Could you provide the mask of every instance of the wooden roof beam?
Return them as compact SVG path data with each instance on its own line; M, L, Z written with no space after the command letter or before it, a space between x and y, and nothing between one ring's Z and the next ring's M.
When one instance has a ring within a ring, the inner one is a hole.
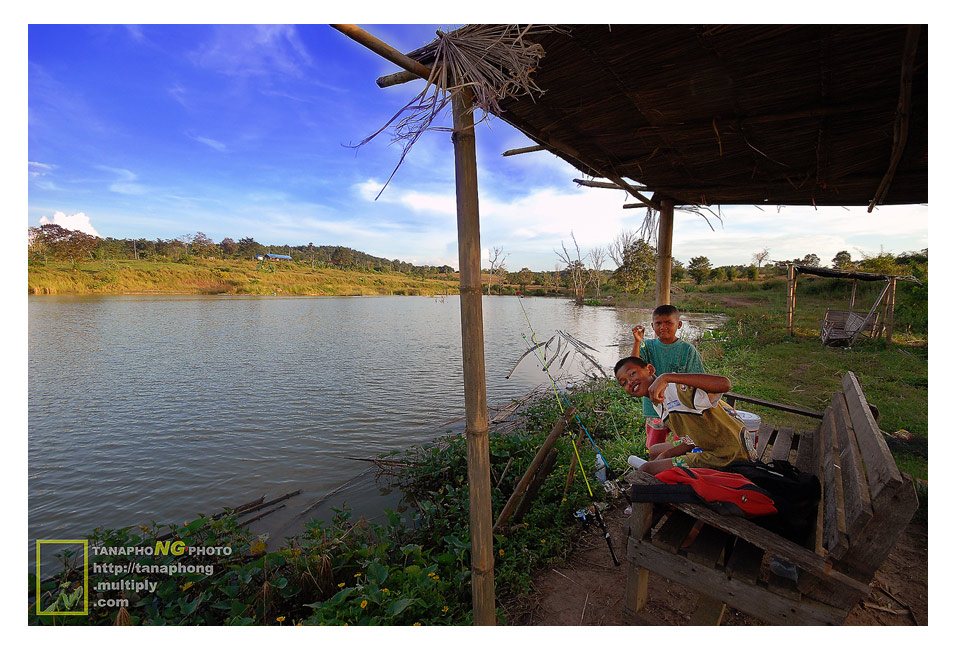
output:
M886 196L907 142L911 101L911 94L914 63L922 29L922 25L910 25L907 31L901 69L900 94L894 128L894 134L890 165L879 185L874 197L868 205L869 214L877 204L882 202Z
M421 77L406 70L402 70L402 71L380 77L376 79L376 83L380 88L384 88L409 82Z
M540 145L535 145L526 147L513 149L505 151L500 155L505 156L510 156L533 152L547 150L546 146Z
M431 69L409 57L353 24L329 24L335 29L388 60L405 69L412 76L409 80L419 77L427 80L431 73Z

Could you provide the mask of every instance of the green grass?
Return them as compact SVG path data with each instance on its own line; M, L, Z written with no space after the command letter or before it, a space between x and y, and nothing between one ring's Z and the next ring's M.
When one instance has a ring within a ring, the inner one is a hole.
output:
M69 262L31 263L28 267L28 293L36 295L65 294L117 294L140 293L175 294L300 295L425 295L458 293L458 283L450 280L419 280L400 273L387 273L329 268L312 269L310 265L284 262L261 265L253 261L193 260L188 263L120 260L80 263L75 270Z

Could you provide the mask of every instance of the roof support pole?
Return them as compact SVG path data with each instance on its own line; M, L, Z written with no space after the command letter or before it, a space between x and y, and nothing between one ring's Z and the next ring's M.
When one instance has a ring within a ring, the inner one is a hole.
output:
M670 199L661 199L660 204L659 219L659 230L657 240L657 269L656 292L656 306L671 304L670 294L671 290L672 256L672 249L674 214L674 202Z
M892 339L894 327L894 310L896 298L896 278L891 278L889 282L889 291L887 299L885 322L885 345L889 347L892 343Z
M793 264L789 264L787 274L787 299L786 297L787 307L786 324L788 336L793 336L793 322L795 302L797 272Z
M489 452L489 427L488 423L482 306L481 259L477 177L472 92L469 88L462 88L452 96L453 132L459 252L461 318L466 424L472 573L473 616L475 625L495 625L494 569Z

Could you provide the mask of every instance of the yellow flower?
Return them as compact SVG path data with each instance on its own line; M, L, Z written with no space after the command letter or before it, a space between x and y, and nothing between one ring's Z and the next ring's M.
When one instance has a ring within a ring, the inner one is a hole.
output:
M385 594L389 594L390 593L388 588L384 588L380 591Z
M281 623L282 622L284 621L286 617L284 616L280 616L276 618L276 621Z
M420 622L416 622L412 625L415 626L420 626L421 624Z
M179 587L184 591L190 588L194 583L191 581L189 581Z
M541 539L541 540L542 543L546 543L546 540L545 539Z
M505 554L504 550L502 549L500 549L499 552L500 557L503 557Z
M354 574L354 577L359 578L357 577L361 577L362 574L361 573L358 573Z
M364 609L365 608L367 607L368 603L368 601L367 600L363 600L360 604L360 608Z
M449 608L448 606L444 606L442 609L442 612L445 613L449 610Z
M342 583L338 583L338 587L341 588L345 586L345 584L343 581Z

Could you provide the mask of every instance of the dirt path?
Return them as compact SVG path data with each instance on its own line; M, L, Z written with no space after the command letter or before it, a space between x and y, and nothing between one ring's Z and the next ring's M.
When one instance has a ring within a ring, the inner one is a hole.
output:
M613 505L605 519L622 566L615 567L606 543L596 529L586 531L579 539L566 562L543 569L535 578L533 593L519 604L509 606L509 624L514 625L688 625L697 602L697 595L684 587L658 576L652 576L649 588L649 601L640 616L624 610L626 540L624 502ZM927 625L928 594L927 581L927 522L910 524L871 583L871 595L851 611L844 625ZM763 625L756 619L728 608L721 625Z

